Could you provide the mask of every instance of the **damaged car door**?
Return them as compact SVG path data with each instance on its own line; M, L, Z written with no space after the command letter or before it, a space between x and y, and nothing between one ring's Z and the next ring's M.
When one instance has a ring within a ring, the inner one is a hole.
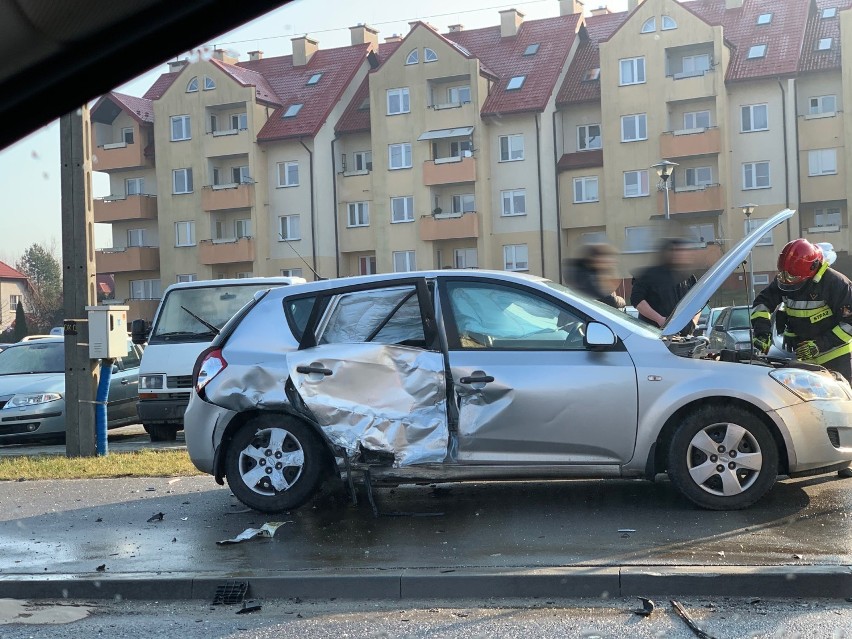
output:
M534 288L487 278L449 278L441 278L440 293L455 400L459 409L458 463L559 465L574 464L611 466L613 473L633 455L637 425L637 384L634 363L622 343L613 337L613 346L601 349L587 347L585 337L589 319L557 298ZM611 330L603 324L596 324L597 332Z
M444 361L438 343L432 296L423 277L334 289L317 296L298 350L287 354L287 364L294 387L331 442L341 447L351 457L363 449L389 455L396 466L442 462L447 455L448 431Z

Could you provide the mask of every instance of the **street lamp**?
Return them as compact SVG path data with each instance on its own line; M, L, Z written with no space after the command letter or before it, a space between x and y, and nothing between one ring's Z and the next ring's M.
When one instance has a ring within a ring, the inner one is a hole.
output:
M674 167L678 166L678 164L667 160L663 160L658 163L650 167L655 170L662 181L662 189L664 192L664 216L666 220L670 220L669 191L669 178L672 176Z
M749 306L753 306L754 296L754 280L753 257L753 250L751 250L749 258L749 299L748 297ZM740 205L740 207L746 219L746 225L749 233L752 230L748 221L757 207L757 205L751 203Z

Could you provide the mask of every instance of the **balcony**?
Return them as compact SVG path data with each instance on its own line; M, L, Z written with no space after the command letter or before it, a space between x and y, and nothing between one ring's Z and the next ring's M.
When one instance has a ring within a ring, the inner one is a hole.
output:
M229 129L208 133L205 137L205 152L207 156L218 156L241 155L248 153L251 137L247 129Z
M94 219L96 223L108 223L140 219L157 219L157 201L156 196L143 194L142 195L112 196L94 199Z
M95 147L93 142L92 170L97 171L106 171L144 168L153 166L152 158L146 155L142 144L138 142L128 144L124 142L118 142Z
M713 68L706 71L687 74L680 73L667 76L663 96L666 102L673 102L712 97L717 94L717 82L724 82L723 74L719 73Z
M127 315L129 321L140 318L150 322L153 318L160 301L159 299L126 299L124 302L129 308Z
M719 211L725 209L725 195L721 185L714 184L699 188L687 190L677 190L669 192L670 200L670 214L709 211ZM664 192L658 192L658 211L664 214Z
M117 273L147 271L157 271L159 267L159 247L130 247L119 249L104 249L96 252L96 269L98 273Z
M838 141L844 140L844 120L843 113L827 113L821 114L798 116L798 134L800 150L811 150L837 147Z
M819 227L815 226L804 229L805 233L804 237L813 243L826 242L832 244L835 250L842 250L849 246L849 233L848 226L844 225L836 225L832 226L825 226Z
M206 186L202 188L202 210L207 211L214 211L250 208L254 205L255 188L253 183L233 184Z
M453 214L445 216L435 216L427 215L421 216L418 228L420 239L424 241L438 241L443 240L479 238L479 216L475 211L462 214Z
M220 240L203 240L198 243L199 263L206 265L240 263L255 261L255 243L253 238L246 237L236 239Z
M434 186L470 182L474 182L476 178L476 160L472 157L449 157L431 161L426 161L423 166L423 182L425 186Z
M713 127L706 129L685 130L662 133L660 137L660 156L666 158L680 158L715 154L719 154L721 149L721 136L719 127Z

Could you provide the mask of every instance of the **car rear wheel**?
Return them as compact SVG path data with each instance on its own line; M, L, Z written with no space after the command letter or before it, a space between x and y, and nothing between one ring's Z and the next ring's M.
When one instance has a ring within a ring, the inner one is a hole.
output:
M162 442L175 441L177 436L178 427L165 424L144 424L143 426L145 430L149 435L152 442Z
M251 420L236 432L228 446L225 462L225 471L229 487L240 501L256 510L269 513L278 513L294 509L302 505L315 494L323 480L327 457L325 447L318 434L308 425L292 417L281 415L264 415Z
M774 484L778 471L778 448L768 428L758 417L739 407L715 407L702 408L688 415L672 438L669 451L668 472L670 479L683 494L701 507L716 510L743 509L758 501Z

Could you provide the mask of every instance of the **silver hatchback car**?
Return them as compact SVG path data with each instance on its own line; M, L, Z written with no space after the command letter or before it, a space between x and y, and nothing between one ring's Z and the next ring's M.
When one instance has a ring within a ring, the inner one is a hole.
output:
M308 501L326 477L342 468L369 469L372 481L385 484L438 481L591 478L650 478L667 471L674 485L693 502L710 509L743 509L762 497L780 475L814 474L848 466L852 460L852 388L820 367L752 359L749 366L736 354L709 353L706 338L683 338L677 335L765 233L794 213L786 210L764 223L706 273L660 331L546 279L501 272L444 270L329 280L261 292L229 322L195 366L194 389L185 417L186 444L195 466L223 481L246 506L271 513L292 509Z

